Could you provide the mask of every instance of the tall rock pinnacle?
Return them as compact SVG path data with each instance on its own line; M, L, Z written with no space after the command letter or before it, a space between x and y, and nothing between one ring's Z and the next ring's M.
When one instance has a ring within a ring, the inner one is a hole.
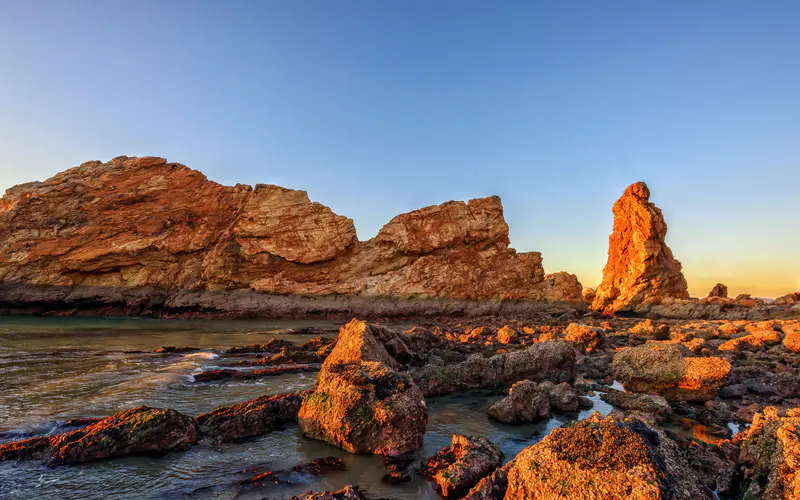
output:
M591 308L608 315L620 311L626 312L633 311L641 303L656 302L665 297L688 299L687 283L681 271L681 264L674 257L665 240L667 229L661 210L649 201L650 191L645 182L637 182L627 187L622 197L617 200L613 206L614 220L613 232L609 238L608 260L603 272L602 282L597 289Z

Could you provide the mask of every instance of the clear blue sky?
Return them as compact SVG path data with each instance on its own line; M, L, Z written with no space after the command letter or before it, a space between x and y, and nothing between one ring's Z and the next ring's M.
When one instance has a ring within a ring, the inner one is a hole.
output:
M670 226L668 241L683 264L692 293L704 295L717 280L728 284L732 292L774 296L800 288L800 1L543 1L539 2L397 1L39 1L0 0L0 188L43 178L89 159L157 155L192 166L220 183L272 183L308 191L311 197L354 219L361 239L368 239L395 214L442 201L498 194L502 197L515 249L542 251L546 271L574 271L587 287L598 284L606 257L612 203L632 181L647 181Z

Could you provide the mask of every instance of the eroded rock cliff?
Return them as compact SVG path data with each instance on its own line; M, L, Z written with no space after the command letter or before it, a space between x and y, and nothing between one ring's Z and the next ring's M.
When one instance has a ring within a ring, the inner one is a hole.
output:
M609 238L608 260L603 272L603 279L596 291L591 307L606 314L612 314L619 311L633 312L639 304L658 302L664 298L689 299L687 283L681 271L681 264L674 257L665 241L667 226L660 209L649 201L650 191L645 183L637 182L627 187L622 197L617 200L613 206L614 220L613 232Z
M244 308L255 314L278 296L306 297L306 308L323 308L319 297L339 297L339 303L324 307L349 310L352 304L340 297L391 298L582 302L581 287L574 275L559 273L545 276L539 252L518 253L509 247L508 228L498 196L428 207L395 217L372 240L358 241L352 220L336 214L323 205L311 202L305 192L268 185L223 187L186 166L155 157L134 158L118 157L108 162L90 161L46 180L15 186L0 200L0 281L5 305L58 304L78 308L93 304L143 309Z

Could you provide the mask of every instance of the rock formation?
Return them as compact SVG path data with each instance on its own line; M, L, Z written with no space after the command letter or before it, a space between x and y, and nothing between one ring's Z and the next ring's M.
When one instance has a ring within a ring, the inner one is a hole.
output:
M649 201L650 191L645 183L638 182L629 186L613 206L614 228L609 240L608 260L603 272L603 278L595 293L592 309L608 314L619 312L633 312L641 304L657 302L666 297L689 299L686 281L682 274L680 262L675 259L665 241L667 229L661 210Z
M540 442L521 451L514 460L507 477L508 484L504 499L539 498L583 498L610 499L614 498L696 500L713 498L712 493L703 486L684 458L679 447L663 433L636 419L622 421L602 417L596 413L590 417L568 428L555 429Z
M512 384L523 379L558 382L571 381L574 376L575 366L575 352L570 343L562 341L545 341L534 344L526 349L495 355L487 358L480 354L472 354L463 362L442 366L429 364L417 369L408 371L426 397L473 389L488 388Z
M493 443L484 437L476 437L460 435L453 435L451 446L441 450L424 465L421 472L433 480L437 491L446 498L461 498L484 477L488 475L502 463L502 454Z
M728 298L728 290L727 286L721 283L717 283L712 289L709 293L707 297L713 297Z
M684 357L687 350L682 346L674 344L648 344L641 346L627 348L615 354L612 363L613 377L625 385L626 389L643 393L656 393L672 401L707 401L714 398L718 390L731 372L731 363L724 358L711 356L707 357Z
M738 464L744 475L742 487L744 494L743 498L760 498L766 500L779 500L800 498L800 408L789 409L782 414L776 407L767 407L753 418L752 425L740 435L736 436L737 441L741 443L741 451Z
M374 331L386 333L382 327L354 320L341 329L335 348L326 360L311 392L304 399L298 415L298 422L305 435L331 443L353 453L367 453L395 456L413 451L422 445L427 419L427 406L420 390L409 376L394 371L399 365L378 340Z
M605 340L605 331L601 328L575 323L570 323L566 330L564 339L583 351L589 353L603 347Z
M200 436L194 419L171 409L148 408L143 406L118 413L66 434L48 435L0 445L0 460L18 460L33 459L46 460L49 465L60 465L70 463L79 463L138 453L188 449L190 445L198 441Z
M540 390L537 384L528 380L524 380L514 384L509 390L509 395L493 404L486 412L490 417L498 421L509 424L514 424L532 422L550 418L551 414L549 397L544 391Z
M279 428L285 423L295 421L305 392L294 392L284 394L266 395L231 406L221 407L209 412L201 414L196 418L197 424L203 436L219 442L224 442L238 440L267 433Z
M132 158L118 157L106 163L90 161L43 181L11 187L0 201L0 285L4 286L6 306L61 304L64 308L120 307L133 314L160 309L183 311L190 309L262 309L278 302L274 295L478 299L582 302L581 287L574 275L559 273L545 276L539 252L518 253L509 247L508 228L498 196L428 207L395 217L370 241L358 241L353 222L310 200L305 192L268 185L227 187L208 180L201 173L157 157ZM322 307L320 301L309 301L308 309ZM329 307L347 309L352 304L340 303Z
M561 383L556 385L549 381L537 384L529 380L524 380L514 384L509 390L509 395L494 404L487 410L487 414L493 419L510 424L515 424L531 422L549 418L551 414L551 409L562 412L576 412L579 408L579 397L568 383Z

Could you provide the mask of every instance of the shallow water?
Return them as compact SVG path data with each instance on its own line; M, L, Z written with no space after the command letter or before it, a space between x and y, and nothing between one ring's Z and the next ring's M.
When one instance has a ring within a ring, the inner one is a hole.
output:
M216 357L225 347L264 342L273 336L302 342L311 336L288 333L291 329L310 326L331 327L333 323L318 321L260 321L85 319L63 318L0 318L0 443L27 435L60 431L59 422L72 417L105 416L136 405L167 407L192 415L266 394L296 390L312 386L316 373L290 374L252 381L199 384L192 381L192 373L216 367L222 358ZM338 489L349 483L358 484L372 495L404 499L438 498L430 483L416 475L412 482L394 486L380 481L386 471L381 457L350 454L323 442L303 438L296 425L245 442L220 445L199 445L186 452L169 453L159 459L140 455L80 465L46 468L36 462L0 463L0 498L86 499L121 498L216 498L221 499L282 498L310 490ZM607 414L612 408L595 396L595 409L531 425L509 426L488 420L486 410L500 395L462 394L428 399L429 419L424 447L415 454L418 463L449 444L454 433L488 436L503 452L507 460L569 420L585 418L594 410ZM342 457L348 471L335 471L322 477L298 476L291 485L240 486L236 484L268 470L289 469L295 465L326 456ZM202 347L203 351L184 355L167 355L148 352L163 345Z

